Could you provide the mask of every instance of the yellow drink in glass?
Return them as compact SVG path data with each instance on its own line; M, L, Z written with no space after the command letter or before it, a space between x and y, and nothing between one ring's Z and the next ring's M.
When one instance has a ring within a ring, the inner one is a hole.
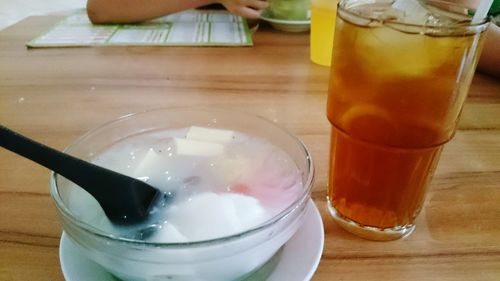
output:
M310 45L310 55L311 61L319 65L330 66L335 26L335 22L337 10L337 0L311 0L311 22Z

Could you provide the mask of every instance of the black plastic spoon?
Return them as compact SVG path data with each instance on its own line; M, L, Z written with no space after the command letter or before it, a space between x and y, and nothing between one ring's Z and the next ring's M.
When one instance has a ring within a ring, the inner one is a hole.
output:
M44 145L19 134L1 125L0 126L0 146L15 153L31 160L63 176L81 187L92 195L99 203L107 216L113 223L122 225L138 223L146 219L148 215L151 205L159 191L143 181L112 171L66 154Z

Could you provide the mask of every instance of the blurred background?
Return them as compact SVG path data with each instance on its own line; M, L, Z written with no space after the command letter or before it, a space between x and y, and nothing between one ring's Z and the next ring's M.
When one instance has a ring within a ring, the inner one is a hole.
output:
M4 29L9 26L29 16L36 15L41 15L62 13L79 8L84 8L86 4L86 0L0 0L0 30Z

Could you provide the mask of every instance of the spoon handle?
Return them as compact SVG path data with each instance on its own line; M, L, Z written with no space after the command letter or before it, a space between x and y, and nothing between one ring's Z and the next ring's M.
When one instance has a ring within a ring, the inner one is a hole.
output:
M71 162L73 159L54 149L37 142L9 129L2 125L0 125L0 146L1 146L8 150L31 160L41 165L58 173L64 174L63 170L69 170L66 165L66 169L62 163Z
M84 189L92 195L101 205L112 221L119 223L130 223L141 220L147 216L147 212L150 204L158 191L144 182L139 180L90 163L54 149L37 142L11 130L0 124L0 146L33 161L61 175Z
M0 146L1 146L15 153L33 161L57 173L62 175L73 182L81 186L87 186L83 181L89 181L84 178L90 178L81 175L88 175L98 173L101 167L92 164L66 154L45 145L37 142L9 129L1 124L0 126Z

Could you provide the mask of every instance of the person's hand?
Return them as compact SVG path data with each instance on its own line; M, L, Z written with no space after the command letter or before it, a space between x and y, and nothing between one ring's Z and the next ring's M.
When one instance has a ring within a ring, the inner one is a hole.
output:
M253 19L257 19L265 8L267 8L268 4L265 0L220 0L219 4L221 4L230 12L234 14L239 15L246 18Z
M482 53L479 60L478 69L479 71L487 73L496 77L500 78L500 51L497 46L500 46L500 24L500 18L498 23L496 25L495 22L490 23L489 27L484 37L484 43Z

